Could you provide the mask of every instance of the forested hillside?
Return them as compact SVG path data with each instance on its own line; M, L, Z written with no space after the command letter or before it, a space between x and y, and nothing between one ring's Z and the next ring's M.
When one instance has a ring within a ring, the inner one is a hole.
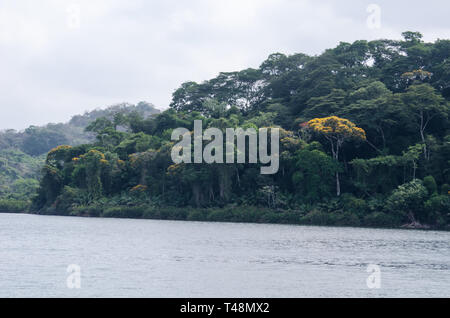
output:
M31 156L37 156L48 153L51 149L59 145L65 144L70 145L76 145L93 142L95 139L95 135L85 130L88 125L97 119L103 117L113 120L116 114L128 114L136 112L145 117L158 113L159 111L155 109L153 105L143 102L136 105L126 104L120 104L109 107L105 109L98 109L79 115L73 116L68 123L51 124L41 127L31 126L23 131L18 131L11 129L0 131L0 150L15 148Z
M353 43L342 43L318 56L273 54L258 68L220 74L215 78L201 83L187 82L174 92L170 109L155 117L144 118L133 113L114 118L97 118L87 129L96 134L96 141L86 145L56 147L48 153L38 194L34 200L33 210L51 214L158 218L221 221L272 222L306 224L398 227L405 224L418 228L421 224L436 228L447 228L450 223L450 132L449 127L450 101L450 40L439 40L434 43L424 43L420 33L405 32L402 40L357 41ZM258 165L244 164L174 164L171 159L171 133L176 128L183 127L192 130L195 119L203 120L203 127L238 128L282 127L281 139L280 172L273 176L261 175Z
M42 127L32 126L22 131L16 131L11 129L0 131L0 199L20 200L30 200L35 194L38 187L42 169L44 165L46 156L49 150L62 144L75 146L81 144L93 142L95 139L95 133L86 131L86 127L97 119L105 117L114 120L115 117L135 113L146 118L159 112L150 104L143 102L137 105L123 104L116 105L103 109L99 109L79 115L73 117L68 123L50 124ZM19 209L23 208L24 204L18 204ZM5 201L3 200L3 205L7 206Z

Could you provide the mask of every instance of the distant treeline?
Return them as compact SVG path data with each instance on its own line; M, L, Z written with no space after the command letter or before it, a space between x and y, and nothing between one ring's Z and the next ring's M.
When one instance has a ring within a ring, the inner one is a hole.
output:
M80 115L73 116L71 120L67 123L51 124L41 127L37 126L31 126L23 131L18 131L11 129L0 131L0 150L15 148L31 156L39 156L47 153L56 146L64 144L71 145L76 145L93 142L96 139L94 134L84 131L86 127L98 118L104 117L112 119L115 114L120 113L126 114L136 112L145 117L155 114L159 112L150 104L143 102L136 105L126 104L115 105L104 109L99 109Z
M0 131L0 200L5 199L13 200L11 206L15 205L17 200L23 200L30 201L35 194L38 187L42 168L44 166L46 155L50 150L59 145L64 144L73 146L88 143L95 141L95 134L86 131L85 128L97 119L102 117L112 119L119 114L125 114L136 113L145 118L160 112L150 104L142 102L136 105L126 104L115 105L104 109L99 109L80 115L75 116L67 123L53 124L49 124L43 127L32 126L23 131L9 130ZM0 211L2 208L2 204L0 204Z

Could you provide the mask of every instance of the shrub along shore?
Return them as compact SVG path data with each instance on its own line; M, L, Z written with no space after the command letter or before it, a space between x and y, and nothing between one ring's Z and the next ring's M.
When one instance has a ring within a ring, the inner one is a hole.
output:
M379 228L394 228L432 230L450 230L449 226L433 226L423 225L419 223L403 224L401 217L382 212L374 212L362 211L362 213L355 213L350 210L324 211L324 206L310 210L277 210L268 208L251 206L228 206L220 208L205 208L157 207L149 205L127 206L104 206L96 205L77 207L72 210L61 213L52 208L39 211L30 211L30 202L0 200L0 213L25 213L43 215L50 215L82 217L137 219L182 221L215 222L248 223L267 224L281 224L319 226L354 227ZM335 207L340 205L334 202ZM329 207L334 204L330 202Z
M21 213L29 210L30 202L18 200L4 199L0 199L0 213Z

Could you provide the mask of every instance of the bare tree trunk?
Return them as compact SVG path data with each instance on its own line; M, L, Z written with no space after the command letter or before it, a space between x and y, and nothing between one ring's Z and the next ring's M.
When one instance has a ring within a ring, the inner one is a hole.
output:
M383 150L387 149L386 148L386 140L383 128L380 127L379 129L382 137L383 143Z
M425 120L423 112L421 112L421 124L420 131L422 142L423 142L424 156L427 161L429 161L430 157L428 153L428 147L426 143L425 134L425 130L429 122L429 119L425 124Z
M340 142L338 139L336 142L336 146L331 138L330 142L331 142L333 158L339 163L339 152ZM341 192L340 177L338 170L336 173L336 182L337 196L339 197L341 196Z
M425 137L424 132L421 128L421 136L423 144L424 154L426 160L430 159L428 157L428 151Z
M341 193L341 188L340 183L339 172L336 173L337 189L337 196L340 197Z

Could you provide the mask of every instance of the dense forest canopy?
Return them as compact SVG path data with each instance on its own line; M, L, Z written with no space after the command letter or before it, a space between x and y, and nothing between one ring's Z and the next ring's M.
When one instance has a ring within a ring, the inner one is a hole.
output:
M97 118L87 126L86 130L95 134L96 142L75 146L59 146L49 152L44 166L38 195L33 199L33 209L45 213L141 217L153 209L194 207L197 212L175 218L269 221L277 218L287 222L352 225L389 226L420 222L435 227L447 227L450 223L450 135L449 126L450 104L450 40L438 40L433 43L425 43L420 32L405 32L402 40L357 41L353 43L342 43L318 56L273 54L257 68L225 73L202 83L186 82L174 92L170 109L156 116L148 117L132 112ZM239 127L248 128L281 127L280 172L272 176L262 176L258 166L247 164L174 164L171 159L171 150L174 144L170 137L173 130L182 127L193 130L194 120L202 120L204 128L211 127L222 129ZM263 217L254 216L262 209L270 209ZM241 212L235 212L234 207L239 207Z

